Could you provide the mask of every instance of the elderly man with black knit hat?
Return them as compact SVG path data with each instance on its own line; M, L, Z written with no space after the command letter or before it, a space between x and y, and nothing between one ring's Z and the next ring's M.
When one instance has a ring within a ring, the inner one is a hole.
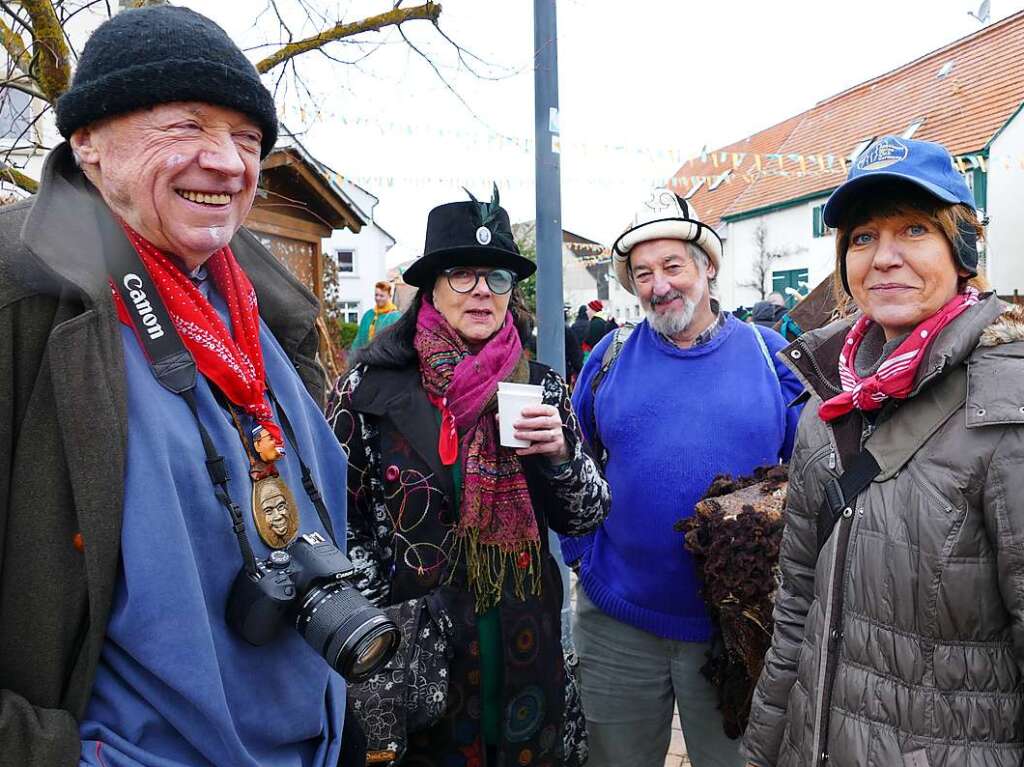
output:
M0 212L0 647L0 766L25 767L176 765L334 767L341 762L346 692L336 661L283 618L303 589L286 571L292 554L345 536L346 458L321 414L324 378L315 361L317 301L241 226L253 202L261 163L278 136L274 102L251 63L216 24L185 8L160 6L118 13L97 29L83 50L71 88L56 104L58 128L67 140L49 153L37 196ZM277 500L273 533L254 500L273 492ZM267 433L280 449L252 443Z
M694 565L673 525L690 514L717 474L746 475L759 466L789 460L799 409L788 404L802 392L798 379L773 357L786 343L771 329L746 325L720 309L712 294L722 255L722 242L688 202L666 189L654 189L612 248L615 274L622 287L638 296L647 318L633 330L624 327L606 336L594 349L577 382L573 399L584 435L604 464L613 508L596 532L581 538L562 538L563 555L579 572L576 635L591 751L588 767L649 767L663 764L669 746L674 705L678 707L693 767L742 765L738 743L725 737L714 690L700 673L711 638L711 622L700 594Z

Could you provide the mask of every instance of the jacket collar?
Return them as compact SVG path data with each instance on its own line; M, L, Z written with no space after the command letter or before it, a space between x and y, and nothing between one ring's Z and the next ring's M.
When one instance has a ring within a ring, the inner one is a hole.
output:
M375 367L366 369L360 383L352 393L351 404L353 410L378 417L387 417L430 468L447 497L454 498L454 488L451 470L442 464L438 452L440 429L436 412L426 395L421 384L418 367L412 366L398 369Z
M22 241L43 267L44 284L33 286L47 292L59 291L67 282L79 289L91 306L111 301L104 253L132 246L100 195L75 165L69 145L64 141L46 157L39 190L22 230ZM262 246L253 234L242 228L230 242L233 253L253 284L257 294L261 316L289 355L293 356L299 345L311 332L319 310L317 299L275 258Z
M993 294L984 294L981 301L954 319L938 336L928 348L925 359L920 365L910 397L918 393L922 387L947 370L964 363L978 345L985 330L996 321L1005 309L1005 304ZM847 335L855 320L856 316L840 320L804 334L780 352L781 357L810 391L825 401L841 392L838 370L838 358Z

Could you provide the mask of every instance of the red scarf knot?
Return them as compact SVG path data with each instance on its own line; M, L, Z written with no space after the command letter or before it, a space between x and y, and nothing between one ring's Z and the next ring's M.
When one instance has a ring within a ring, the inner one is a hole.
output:
M888 398L904 399L912 392L917 372L931 344L943 329L958 316L980 300L979 291L969 285L964 292L958 294L935 313L917 325L907 338L888 356L873 375L860 377L855 370L856 355L861 344L874 322L862 314L848 333L838 363L842 393L823 402L819 408L819 417L827 423L856 409L863 411L879 410Z
M259 318L256 293L228 246L216 251L205 263L210 278L227 305L234 335L230 333L220 316L200 290L168 256L122 221L122 227L150 276L182 341L195 360L198 370L233 403L240 407L271 434L278 445L283 446L282 435L266 397L265 369L259 338ZM120 321L138 333L112 281L111 288Z

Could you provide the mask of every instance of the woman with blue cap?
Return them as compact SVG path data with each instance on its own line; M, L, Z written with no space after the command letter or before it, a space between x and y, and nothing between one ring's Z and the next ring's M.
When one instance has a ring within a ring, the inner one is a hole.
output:
M983 231L972 195L943 146L885 135L865 151L824 207L825 224L836 229L836 293L848 295L857 310L851 316L804 335L780 353L806 387L807 397L791 465L773 639L754 697L744 744L749 764L759 767L930 767L1020 765L1024 760L1024 420L1024 312L978 290L979 243Z

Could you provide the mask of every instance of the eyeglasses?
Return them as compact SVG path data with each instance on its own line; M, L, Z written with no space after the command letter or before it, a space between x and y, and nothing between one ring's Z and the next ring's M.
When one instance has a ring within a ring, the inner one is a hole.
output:
M502 295L510 292L516 283L516 278L513 272L507 269L476 270L463 267L453 267L443 271L452 290L459 293L468 293L474 290L482 276L490 291L498 295Z

